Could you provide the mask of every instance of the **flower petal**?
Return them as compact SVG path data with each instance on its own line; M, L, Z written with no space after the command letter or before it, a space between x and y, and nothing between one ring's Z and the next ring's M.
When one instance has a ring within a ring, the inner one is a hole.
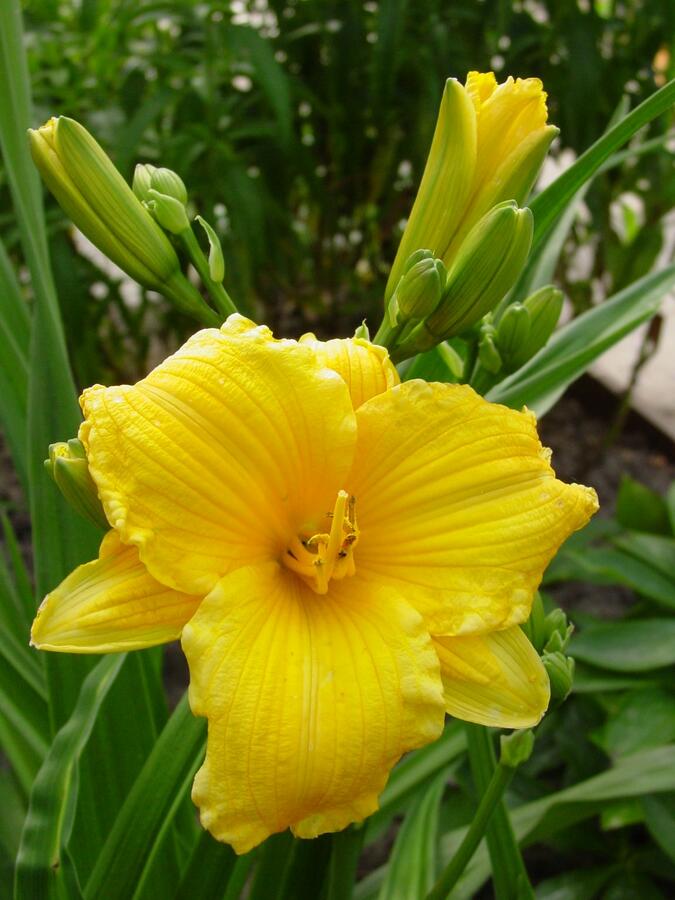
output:
M549 462L550 453L539 444L534 416L484 401L470 387L410 381L370 400L357 411L358 443L353 470L345 487L355 496L360 538L354 553L357 573L394 585L425 616L430 632L451 635L487 632L526 620L534 592L551 557L571 532L583 526L598 507L594 490L557 481Z
M274 564L241 568L220 581L183 632L182 644L190 666L190 703L194 713L209 718L206 761L194 780L193 801L200 807L202 824L218 839L232 844L238 853L245 852L272 834L290 827L301 838L337 830L372 813L391 768L403 752L435 739L441 732L444 713L437 658L420 616L393 592L364 584L355 577L332 583L328 594L318 597L302 580Z
M32 627L31 642L37 649L79 653L108 653L144 648L177 639L185 623L194 613L202 598L180 593L157 582L139 560L136 548L123 546L115 532L111 531L103 538L98 559L78 567L53 591L43 600Z
M312 349L291 341L275 341L269 331L234 314L220 330L210 329L198 332L185 345L135 386L95 387L83 392L82 404L86 419L79 431L107 517L124 542L134 544L153 575L166 584L189 593L206 594L224 574L238 566L278 556L307 519L331 509L351 462L355 437L354 413L343 380L319 363Z
M520 627L516 626L504 630L482 635L458 637L434 637L434 645L439 657L447 712L456 718L484 725L507 728L524 728L537 725L546 710L550 699L550 688L548 676L541 660Z
M360 338L334 339L327 341L319 341L311 332L300 337L300 343L308 344L314 349L323 365L337 372L344 380L349 390L354 410L372 397L400 383L398 372L391 361L385 348Z

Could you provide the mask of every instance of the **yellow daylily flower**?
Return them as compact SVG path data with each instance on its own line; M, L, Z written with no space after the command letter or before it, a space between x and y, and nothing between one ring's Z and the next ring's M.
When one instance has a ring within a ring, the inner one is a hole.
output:
M190 670L190 702L194 713L208 718L207 753L192 790L204 827L241 853L288 826L302 838L337 830L374 812L391 768L402 754L439 736L446 711L471 721L503 727L523 727L538 722L548 705L549 685L541 661L520 630L547 562L570 532L584 525L598 506L592 489L558 482L537 437L534 416L486 402L466 386L399 381L384 352L365 341L276 340L267 329L234 314L220 329L202 330L137 385L88 388L81 399L85 420L79 432L110 528L97 560L80 567L43 601L32 630L36 647L75 652L108 652L152 645L181 635Z
M483 73L471 71L463 85L455 79L447 80L429 155L418 192L387 283L385 302L389 300L401 278L406 262L412 253L422 248L430 249L449 269L465 237L477 222L497 204L511 200L522 206L527 198L549 147L558 130L547 123L546 94L538 78L516 79L509 77L499 85L493 72Z

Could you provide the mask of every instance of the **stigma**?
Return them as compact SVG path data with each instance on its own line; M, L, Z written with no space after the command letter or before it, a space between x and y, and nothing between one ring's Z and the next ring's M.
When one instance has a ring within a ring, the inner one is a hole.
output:
M355 574L354 549L358 541L359 534L356 522L355 509L355 497L351 496L343 490L338 492L333 511L326 513L326 519L329 524L329 530L306 536L300 535L294 537L282 558L283 565L301 577L317 594L327 594L330 579L341 579Z

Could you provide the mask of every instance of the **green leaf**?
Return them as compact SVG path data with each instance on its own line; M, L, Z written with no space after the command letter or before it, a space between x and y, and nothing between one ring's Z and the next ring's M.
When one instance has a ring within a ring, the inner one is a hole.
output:
M604 750L611 756L623 756L652 747L660 746L675 741L675 696L662 689L646 689L631 692L624 697L617 710L607 722L600 733L599 742Z
M586 371L593 361L627 334L656 313L663 297L675 283L675 264L658 272L647 275L606 301L577 317L554 333L548 344L520 369L494 387L486 396L489 400L519 409L525 405L541 416L550 409L569 385Z
M68 722L62 727L51 746L33 786L28 813L17 858L15 889L15 900L33 900L37 898L66 897L73 900L80 894L75 871L68 853L68 842L70 837L78 794L78 762L91 733L100 708L124 662L125 655L113 655L103 658L86 678L74 710Z
M534 216L535 224L533 246L534 250L572 198L610 156L621 147L641 128L646 124L669 110L675 100L675 79L662 87L619 122L605 133L550 185L535 198L530 205Z
M3 354L3 361L0 367L0 423L11 452L13 462L24 492L28 491L26 430L28 374L28 345L30 329L27 307L3 245L0 240L0 342Z
M198 835L179 885L173 900L194 900L194 898L222 898L226 887L237 862L237 857L232 848L215 840L208 831L202 830Z
M613 876L615 869L611 866L590 869L579 869L568 872L546 879L538 884L536 890L536 900L595 900L602 889Z
M652 837L656 843L673 862L675 862L675 792L663 794L650 794L641 798L641 802L647 827Z
M574 657L597 666L620 672L644 672L675 664L675 619L662 618L606 623L585 628L579 633L574 635L570 643L569 653Z
M595 584L610 585L620 584L627 587L669 609L675 609L675 584L672 578L651 564L633 554L625 552L622 545L618 548L589 547L579 551L569 551L563 550L547 576L547 584L557 581L584 580ZM653 536L639 536L652 538Z
M511 821L521 846L545 839L576 823L595 815L607 801L642 796L647 793L667 793L675 790L675 745L645 751L621 758L614 767L598 775L511 811ZM472 897L489 875L489 856L480 847L457 893L457 899ZM449 859L455 845L463 835L463 831L443 838L441 844L444 859Z
M128 900L135 896L150 871L156 855L183 800L189 791L194 774L201 761L204 748L206 725L204 720L191 715L185 695L164 728L127 797L104 844L84 889L85 900Z
M665 501L661 496L644 485L625 474L621 478L616 503L615 518L625 529L650 532L657 534L670 534L668 513Z
M439 808L448 777L448 770L444 770L433 778L425 790L421 791L406 817L399 831L389 859L386 876L378 896L379 900L406 900L417 897L424 898L434 885L437 873L437 849Z

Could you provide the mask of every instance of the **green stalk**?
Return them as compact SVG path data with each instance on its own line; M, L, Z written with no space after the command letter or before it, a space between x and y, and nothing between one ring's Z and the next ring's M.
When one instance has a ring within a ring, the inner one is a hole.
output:
M427 896L427 900L445 900L455 886L474 854L484 835L490 819L501 799L504 791L511 779L515 770L500 763L495 769L472 822L456 853L444 871L434 887Z
M377 344L386 348L391 351L396 344L402 330L402 326L390 326L386 313L376 334L372 339L372 343Z
M208 262L191 228L187 228L178 235L188 255L208 290L218 310L225 318L238 311L236 306L222 284L213 280L210 275Z
M496 807L487 827L486 835L492 866L494 895L497 900L526 900L534 897L527 873L510 821L505 805L498 797ZM475 785L479 794L483 794L488 788L495 774L502 764L497 765L491 732L487 727L475 725L465 724L470 764Z
M332 836L332 850L328 869L327 888L325 895L325 900L348 900L352 897L358 863L361 852L365 830L363 826L351 826L347 829Z

